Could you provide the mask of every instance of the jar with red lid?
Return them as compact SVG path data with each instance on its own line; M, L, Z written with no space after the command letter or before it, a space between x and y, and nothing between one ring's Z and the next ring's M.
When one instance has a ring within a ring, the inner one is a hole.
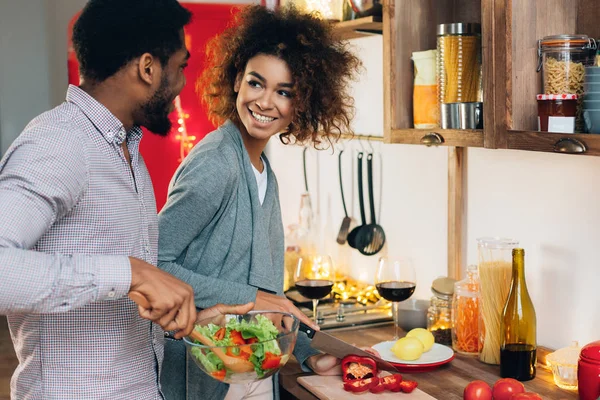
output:
M584 346L581 351L578 364L578 388L580 400L597 400L600 396L600 341L595 341Z
M537 94L538 112L538 130L546 132L575 133L577 112L578 108L578 95L574 94Z

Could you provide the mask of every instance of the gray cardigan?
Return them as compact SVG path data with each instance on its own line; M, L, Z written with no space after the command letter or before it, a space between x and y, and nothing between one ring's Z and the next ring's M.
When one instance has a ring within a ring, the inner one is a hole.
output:
M258 289L283 295L284 239L277 182L267 159L263 154L268 175L267 193L261 206L256 179L239 131L235 125L228 121L201 141L190 153L177 170L170 184L168 200L159 215L159 267L193 286L197 308L207 308L217 303L236 304L254 301ZM223 399L229 386L204 375L186 353L183 343L166 340L161 384L167 400L193 399ZM293 354L302 365L308 357L320 353L310 348L309 338L300 332ZM274 396L278 399L278 380L274 379Z

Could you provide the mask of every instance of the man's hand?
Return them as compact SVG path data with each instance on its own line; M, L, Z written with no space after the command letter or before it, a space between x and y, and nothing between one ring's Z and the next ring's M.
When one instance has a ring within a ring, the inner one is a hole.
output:
M137 303L140 316L158 324L166 331L178 331L174 336L178 339L188 335L193 329L197 317L193 291L192 287L169 274L140 259L129 257L132 271L132 278L129 295L131 299Z
M342 375L341 364L341 360L331 355L327 354L321 354L309 357L306 361L309 368L319 375Z
M292 314L305 324L318 331L319 329L318 325L316 324L296 307L295 307L291 301L284 297L264 292L259 290L257 293L255 304L255 310L282 311Z

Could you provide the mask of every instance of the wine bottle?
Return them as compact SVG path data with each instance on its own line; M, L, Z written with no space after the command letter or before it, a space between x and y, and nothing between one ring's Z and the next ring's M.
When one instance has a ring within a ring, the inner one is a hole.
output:
M524 268L524 249L516 248L511 251L513 259L511 284L507 300L502 315L502 339L500 353L500 373L503 378L512 378L522 381L532 380L536 374L536 314L526 286Z

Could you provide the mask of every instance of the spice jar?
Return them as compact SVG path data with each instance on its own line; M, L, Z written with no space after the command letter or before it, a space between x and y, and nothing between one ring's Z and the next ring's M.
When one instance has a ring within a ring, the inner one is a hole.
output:
M438 99L440 104L447 103L482 102L482 86L481 73L482 69L481 42L481 26L477 23L452 23L438 25L437 34L437 63Z
M584 91L585 66L593 66L597 45L595 40L585 35L554 35L545 37L538 41L538 66L537 71L542 71L543 94L573 94L582 95ZM581 103L579 100L575 132L583 132L583 120L581 116Z
M578 390L580 400L597 400L600 396L600 341L596 341L588 344L582 348L579 359L577 377L578 375Z
M456 352L467 355L478 355L480 350L479 330L480 318L479 309L481 300L480 297L480 288L477 265L471 265L467 267L467 277L455 284L452 305L452 347Z
M433 335L436 343L449 346L452 346L452 337L451 330L452 324L451 320L452 306L452 298L454 290L454 285L456 280L450 278L442 277L433 281L431 290L434 295L431 299L427 315L427 328Z
M574 94L537 94L538 112L538 130L546 132L575 133L575 127L578 103L578 95Z

